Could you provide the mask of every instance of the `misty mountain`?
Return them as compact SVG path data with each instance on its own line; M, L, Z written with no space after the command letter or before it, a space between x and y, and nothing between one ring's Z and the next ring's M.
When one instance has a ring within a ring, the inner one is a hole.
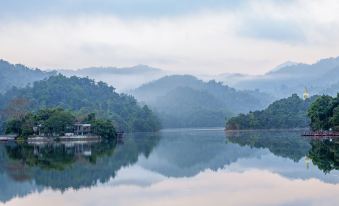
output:
M68 78L62 75L56 75L44 80L34 82L32 86L18 89L14 88L8 91L4 94L0 96L0 125L15 116L19 113L32 112L45 108L61 108L73 111L82 115L86 115L92 113L96 113L97 117L112 120L116 127L124 131L154 131L158 130L160 126L158 120L150 109L143 104L142 108L133 96L117 93L113 87L103 82L96 82L90 79L73 76Z
M177 128L178 127L214 127L223 125L225 122L225 117L229 117L233 115L225 106L224 102L221 101L216 97L209 93L205 91L196 90L189 87L179 87L170 91L164 96L160 97L155 104L156 109L159 113L159 115L162 121L162 125L165 127Z
M49 77L56 74L56 72L52 71L53 72L48 72L42 71L38 69L32 69L20 64L11 64L8 62L0 59L0 93L4 93L6 91L10 89L14 86L19 88L20 87L24 87L28 84L32 83L35 81L41 80Z
M131 67L120 68L114 67L92 67L75 70L59 70L60 73L66 76L71 76L88 77L96 80L97 81L102 81L107 83L115 87L119 91L124 91L136 88L141 85L145 83L159 78L165 75L164 71L157 68L150 67L146 65L138 65Z
M289 61L287 61L277 66L270 71L271 72L275 72L281 70L283 68L297 65L298 64L300 63Z
M206 82L200 80L193 76L187 75L173 75L164 77L158 80L143 85L131 92L136 98L148 104L158 115L161 120L164 127L212 127L223 126L225 122L225 117L230 117L241 112L247 112L251 110L261 109L267 106L273 100L269 95L256 91L239 91L227 86L213 80Z
M339 88L338 90L339 86L339 80L337 83L333 84L327 88L322 91L321 93L326 94L333 96L337 95L338 92L339 94Z
M235 80L231 78L223 78L223 82L229 84L238 89L257 89L264 92L272 94L276 98L283 98L295 93L301 94L306 87L312 95L317 94L322 94L329 89L339 91L339 57L335 58L322 59L314 64L289 64L278 69L274 69L266 74L259 76L242 76Z

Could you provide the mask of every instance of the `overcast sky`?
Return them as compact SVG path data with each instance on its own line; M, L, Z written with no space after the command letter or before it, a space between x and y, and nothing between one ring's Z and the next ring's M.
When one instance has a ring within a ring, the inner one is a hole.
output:
M214 74L232 72L258 74L266 72L279 64L289 60L299 62L312 63L322 58L339 56L339 0L240 0L236 1L226 0L55 0L51 1L43 0L0 0L0 57L13 63L20 63L33 67L38 67L44 69L73 69L91 66L129 66L137 64L145 64L175 72L186 73Z

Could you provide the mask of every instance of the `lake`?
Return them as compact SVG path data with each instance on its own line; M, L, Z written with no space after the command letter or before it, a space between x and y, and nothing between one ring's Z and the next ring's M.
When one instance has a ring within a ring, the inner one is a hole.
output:
M221 129L175 129L163 130L157 133L146 133L126 134L122 141L112 142L62 142L55 144L26 144L0 143L0 205L32 205L36 206L51 205L146 205L176 206L199 205L309 205L339 205L339 141L331 140L313 140L299 136L302 131L263 131L225 132Z

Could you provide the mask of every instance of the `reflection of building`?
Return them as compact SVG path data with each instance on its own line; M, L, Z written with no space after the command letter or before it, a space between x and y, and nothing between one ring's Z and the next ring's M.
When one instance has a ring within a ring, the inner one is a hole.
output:
M44 126L40 124L36 126L33 127L34 134L40 136L44 137L47 136L58 136L63 135L67 137L71 137L75 135L82 136L90 135L91 133L91 124L87 124L77 123L76 124L67 126L65 130L59 134L54 133L52 134L44 133L45 128L44 127Z
M309 98L309 93L306 87L305 88L303 95L303 99L305 100Z
M74 124L74 134L77 135L89 135L91 132L91 124Z
M307 169L309 169L309 167L311 160L309 157L305 157L305 164Z

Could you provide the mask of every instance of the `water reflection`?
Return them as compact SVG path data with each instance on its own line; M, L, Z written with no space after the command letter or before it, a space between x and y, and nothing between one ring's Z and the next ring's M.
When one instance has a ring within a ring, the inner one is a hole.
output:
M307 154L311 147L309 143L309 139L300 137L301 131L245 131L232 132L226 132L228 138L232 143L236 143L243 146L247 145L253 148L267 148L271 152L277 156L281 156L282 157L291 159L297 162L301 160Z
M333 170L339 170L339 140L335 139L334 140L330 139L326 139L324 140L312 140L311 143L312 147L307 156L309 158L312 160L313 164L317 165L319 169L320 169L326 173L328 173Z
M335 203L338 199L332 197L332 193L339 192L338 149L338 141L322 140L311 140L300 137L300 131L269 131L226 133L222 130L169 130L158 133L148 133L130 134L121 142L62 143L51 145L26 145L6 144L0 145L0 201L16 205L43 205L51 198L60 200L54 204L64 204L75 205L66 201L72 198L76 198L79 205L87 204L91 202L101 205L110 205L110 200L115 199L118 205L147 205L151 204L160 205L204 205L213 202L217 205L232 204L247 205L257 199L258 205L267 204L274 204L278 200L285 201L290 205L302 205L302 203L322 204L326 199ZM297 194L299 189L304 191L301 201L296 195L286 196L293 190ZM317 194L312 193L312 188L323 188L323 191ZM242 196L247 196L250 202L246 202ZM270 193L273 198L263 198Z
M0 183L3 190L12 192L12 195L5 192L0 192L0 201L6 201L20 194L25 194L25 191L17 192L18 185L11 182L23 183L28 185L26 193L34 192L43 188L51 188L57 190L64 191L70 188L76 189L93 186L97 184L106 182L115 177L116 171L123 167L134 164L138 159L139 155L147 157L159 140L158 134L148 134L145 136L141 133L139 134L134 134L125 138L123 142L108 141L98 142L71 142L51 144L17 144L13 143L0 145L0 173L5 173L1 176Z

